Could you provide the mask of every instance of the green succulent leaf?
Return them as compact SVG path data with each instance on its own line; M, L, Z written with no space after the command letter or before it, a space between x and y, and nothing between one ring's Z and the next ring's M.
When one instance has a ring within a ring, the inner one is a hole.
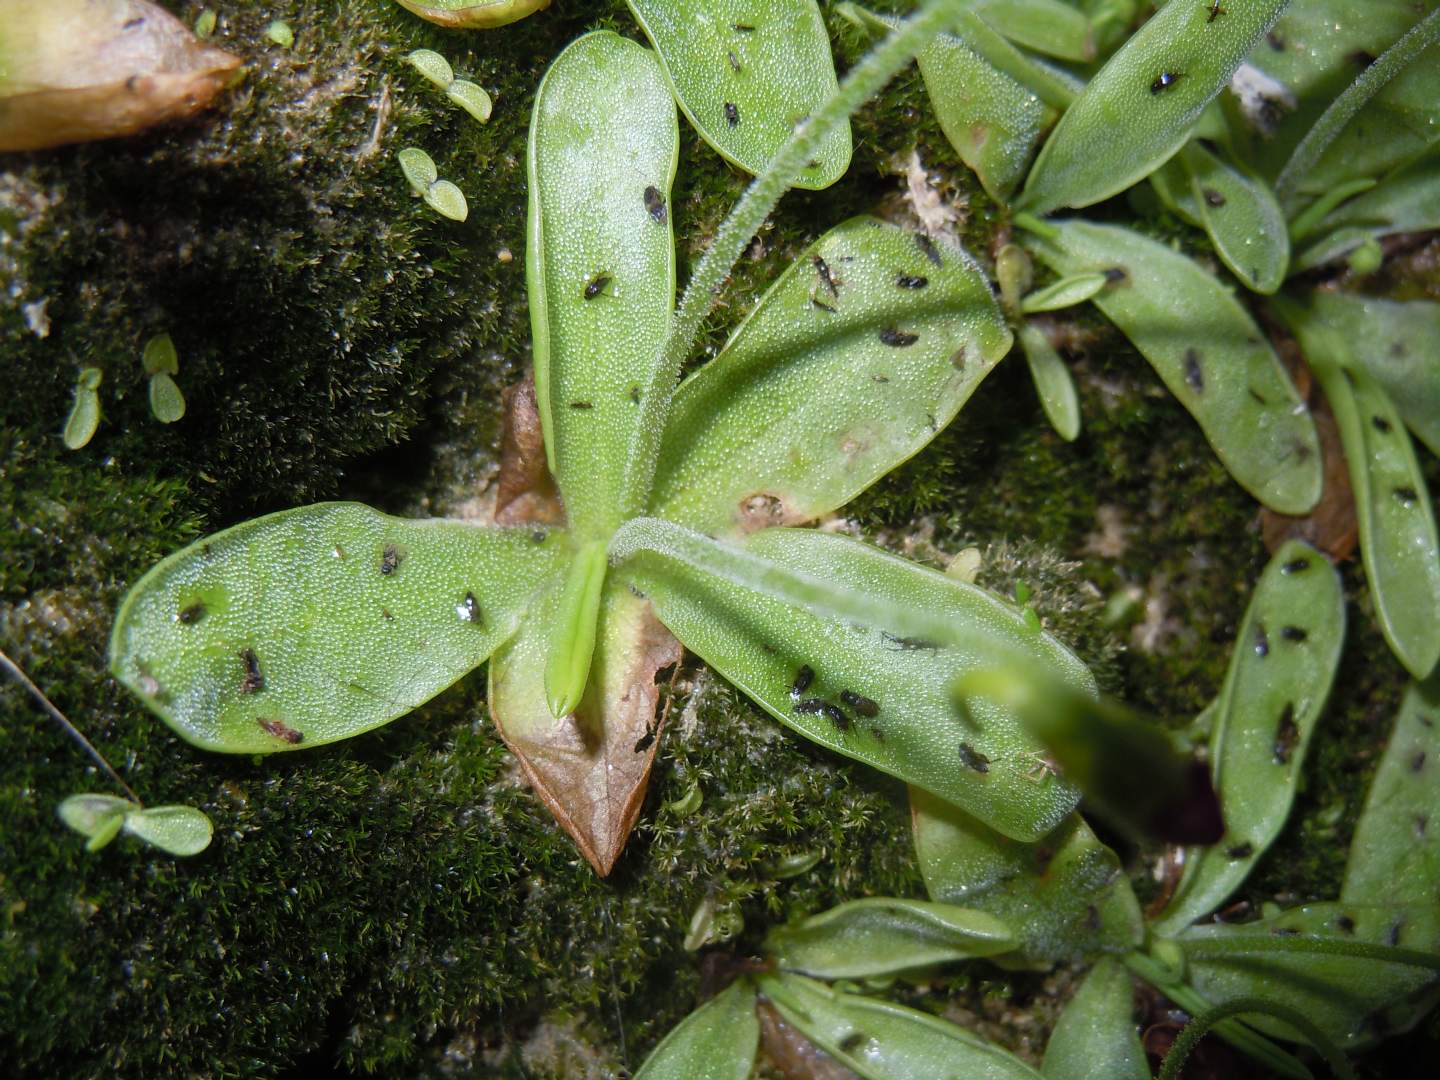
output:
M827 30L814 0L627 0L628 6L655 49L681 109L704 140L724 158L755 176L762 172L794 128L837 91L837 83ZM795 187L822 190L841 178L852 157L849 123L836 127L793 181Z
M1237 998L1274 999L1301 1012L1343 1048L1356 1048L1373 1041L1378 1032L1369 1019L1434 990L1440 983L1440 906L1429 904L1362 905L1338 902L1306 905L1252 923L1195 925L1177 940L1185 952L1188 980L1207 1001L1218 1005ZM1243 1021L1265 1034L1292 1041L1306 1041L1288 1024L1259 1014L1243 1014ZM1411 951L1431 966L1406 958Z
M438 170L432 158L425 151L418 148L410 147L400 150L397 154L397 160L406 179L414 192L418 195L424 196L429 189L438 179Z
M1013 840L924 791L911 788L912 817L917 856L928 893L935 900L989 912L1011 928L1017 940L1015 959L1026 965L1046 965L1132 950L1144 940L1144 926L1138 903L1114 851L1099 841L1078 814L1071 814L1050 833L1030 843ZM1026 780L1036 791L1056 782L1043 757L1034 757Z
M1079 435L1081 420L1078 398L1074 382L1069 370L1042 330L1030 323L1021 324L1018 335L1040 400L1047 417L1057 432L1067 441L1072 441Z
M764 526L805 522L838 507L927 444L954 416L987 373L1008 351L1012 338L981 270L965 252L862 216L832 229L785 271L715 359L681 384L675 395L652 491L651 513L709 531L734 535Z
M491 529L455 521L413 521L390 517L358 504L329 503L282 511L226 529L163 560L132 587L117 615L109 652L113 674L184 738L202 748L237 753L264 753L319 745L358 734L408 713L479 664L515 631L533 593L563 567L563 538L528 531Z
M426 79L442 89L447 88L455 79L452 67L443 55L428 49L417 49L407 54L403 59Z
M1085 207L1125 190L1170 158L1188 140L1203 111L1231 78L1245 56L1276 19L1287 0L1256 0L1245 4L1232 4L1223 18L1209 20L1209 5L1195 2L1169 3L1149 19L1109 60L1060 119L1033 167L1018 205L1030 213L1047 213L1059 207Z
M444 88L447 98L465 110L472 118L481 123L488 122L492 114L493 104L489 95L482 87L468 80L455 79Z
M765 948L781 970L796 971L826 979L857 979L881 977L959 960L1005 953L1015 946L1014 938L1004 922L985 912L943 903L882 897L850 901L795 924L776 928L767 936Z
M1366 296L1322 291L1312 294L1309 303L1315 317L1334 329L1340 338L1349 343L1350 354L1378 382L1411 432L1435 454L1440 455L1440 342L1440 303L1422 300L1392 301Z
M422 18L442 26L457 29L482 29L508 25L549 6L551 0L395 0L403 7Z
M1083 12L1060 0L972 0L971 9L1004 36L1024 47L1045 55L1077 63L1085 63L1096 59L1096 45L1090 21Z
M175 381L170 375L162 371L150 377L148 391L149 402L152 413L157 420L167 424L176 422L185 416L186 404L183 395Z
M1218 281L1185 256L1126 229L1075 220L1041 226L1043 233L1030 246L1057 273L1108 272L1114 283L1092 301L1136 346L1198 423L1232 476L1263 504L1280 513L1304 514L1317 502L1323 484L1318 438L1313 420L1279 360L1248 313Z
M964 1077L976 1080L1034 1080L1040 1075L1013 1055L966 1030L934 1016L879 999L849 993L795 974L758 976L759 989L787 1021L834 1058L866 1080L913 1080L917 1077Z
M62 433L63 444L70 450L78 450L88 444L98 427L101 415L101 410L98 391L102 376L102 370L93 366L80 369L73 393L73 403Z
M1032 314L1053 311L1076 305L1092 298L1104 289L1108 281L1103 273L1084 273L1062 278L1023 297L1020 304L1021 313Z
M1345 632L1344 598L1338 576L1318 551L1296 540L1279 547L1261 576L1241 624L1227 674L1214 711L1209 759L1225 817L1226 832L1219 844L1187 852L1184 877L1155 928L1161 933L1176 932L1214 910L1238 887L1285 826L1301 776L1306 752L1336 672Z
M1400 416L1383 387L1356 356L1360 350L1369 351L1371 344L1347 340L1345 323L1330 321L1334 313L1287 302L1282 309L1300 338L1301 347L1335 415L1354 493L1362 558L1379 625L1396 656L1414 677L1424 679L1440 659L1440 539L1424 476Z
M604 538L619 524L619 492L640 394L670 326L675 280L674 244L667 204L679 146L675 105L653 52L611 32L594 32L575 40L550 66L538 91L530 130L527 268L537 397L550 467L559 485L571 527L582 541Z
M647 604L627 590L612 571L600 591L593 652L582 698L572 711L557 719L551 709L545 678L553 644L570 614L561 578L530 604L519 632L496 653L489 666L489 703L498 731L519 760L533 788L600 875L609 874L640 811L658 740L656 675L659 670L680 661L680 646L653 617ZM579 587L582 594L594 579L586 576Z
M1425 683L1411 685L1407 690L1352 839L1341 896L1345 902L1364 904L1423 903L1432 901L1440 874L1440 822L1432 822L1440 797L1440 678L1434 675Z
M1150 1080L1151 1074L1137 1031L1134 1013L1134 991L1131 976L1119 962L1110 958L1102 958L1088 974L1061 1014L1046 1047L1042 1071L1047 1080L1087 1080L1101 1075L1108 1080Z
M197 808L186 805L168 805L131 810L124 818L124 831L172 855L184 857L199 854L209 846L213 833L213 827L208 817Z
M70 796L63 800L57 809L61 820L71 829L90 839L86 850L97 851L113 840L124 823L125 815L140 807L129 800L107 795L85 793Z
M553 717L563 718L579 705L587 682L593 656L599 610L606 569L605 545L603 541L593 541L583 546L576 554L569 569L557 612L546 665L545 680L547 704Z
M1320 234L1298 254L1291 267L1293 274L1342 258L1365 242L1396 234L1440 229L1440 201L1434 197L1440 181L1440 156L1433 156L1391 174L1382 182L1326 214L1307 235Z
M464 222L468 216L468 204L463 193L459 187L449 180L439 179L432 182L424 191L422 197L424 202L442 216L458 222Z
M1290 243L1285 216L1270 186L1213 153L1193 140L1177 156L1188 178L1189 207L1208 234L1220 259L1252 291L1267 295L1275 292L1284 281L1289 259Z
M1027 774L1041 748L1008 711L982 703L969 713L958 711L949 687L958 675L1016 656L1079 693L1095 692L1090 672L1056 640L1029 624L1020 611L986 592L841 536L796 529L763 529L735 547L644 518L626 527L617 540L649 535L612 573L648 594L659 618L687 646L783 723L818 743L924 788L1013 837L1036 840L1054 828L1076 804L1076 793L1063 779L1037 785ZM901 621L905 612L925 612L931 624L971 644L963 649L918 637ZM862 605L831 608L849 597L862 597ZM803 587L786 596L787 582L799 578ZM612 545L612 564L624 556Z
M756 995L751 982L742 978L698 1008L667 1034L634 1076L634 1080L747 1080L752 1071L759 1041L759 1024L755 1014Z
M145 373L152 376L158 373L173 375L178 374L178 352L169 333L162 333L149 339L143 348L142 363Z
M938 34L922 47L916 58L934 113L947 139L993 198L1005 202L1022 178L1043 133L1057 115L1034 91L981 56L966 40L953 34ZM840 4L840 13L871 32L887 32L896 21L877 16L853 4Z

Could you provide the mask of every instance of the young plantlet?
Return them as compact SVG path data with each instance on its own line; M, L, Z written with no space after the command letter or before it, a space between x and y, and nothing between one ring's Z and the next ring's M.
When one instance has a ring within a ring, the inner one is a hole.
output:
M101 369L94 367L84 367L78 374L73 393L74 397L72 408L67 418L62 435L65 446L71 450L78 450L88 444L98 427L101 415L98 391L103 375Z
M395 0L403 7L422 18L439 25L455 29L484 29L507 25L548 7L551 0Z
M143 351L142 362L149 379L149 401L152 413L159 422L170 424L184 417L186 405L183 395L173 378L178 372L178 354L169 333L153 336L146 344Z
M397 160L407 181L416 195L423 197L438 179L438 170L432 158L424 151L418 148L411 147L400 150L397 155Z

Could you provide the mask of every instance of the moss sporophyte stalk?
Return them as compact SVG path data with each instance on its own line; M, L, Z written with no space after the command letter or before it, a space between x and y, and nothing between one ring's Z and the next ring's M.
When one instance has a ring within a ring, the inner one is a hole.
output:
M0 187L28 265L11 293L33 307L0 330L44 387L5 449L0 495L17 507L19 571L0 566L0 628L26 666L109 753L121 797L88 793L33 726L6 725L45 749L7 757L20 867L4 869L13 996L68 1024L7 1023L7 1057L50 1073L279 1071L318 1042L355 1072L456 1068L521 1075L750 1076L761 1058L805 1072L821 1060L867 1078L1118 1076L1176 1075L1197 1040L1213 1034L1271 1075L1304 1077L1417 1027L1436 999L1440 922L1435 900L1440 554L1430 496L1440 439L1436 285L1393 238L1436 228L1436 3L1339 0L931 0L912 15L790 0L615 4L604 12L458 0L419 11L444 27L510 25L500 33L460 36L372 4L223 11L200 35L245 57L252 70L209 122L74 159L38 157ZM167 251L174 224L110 226L85 176L134 160L160 185L154 201L201 238L152 279L141 256L101 257L118 234L139 229L135 252ZM230 758L187 753L108 699L90 657L121 582L133 582L110 627L110 670L184 741ZM361 502L314 502L239 522L146 565L211 522L331 496L342 466ZM96 257L36 246L91 214ZM1372 778L1338 762L1364 761L1389 716L1394 728ZM244 333L231 333L229 294L254 278ZM1179 1009L1190 1018L1168 1055L1151 1035ZM423 430L424 453L356 459ZM726 215L735 167L757 176ZM199 285L180 272L193 264L227 268ZM1161 1003L1137 1017L1135 978ZM127 779L174 804L142 807ZM698 949L719 991L700 995ZM112 283L111 261L151 290ZM1050 546L985 542L1012 531ZM135 1031L110 1034L118 1001Z

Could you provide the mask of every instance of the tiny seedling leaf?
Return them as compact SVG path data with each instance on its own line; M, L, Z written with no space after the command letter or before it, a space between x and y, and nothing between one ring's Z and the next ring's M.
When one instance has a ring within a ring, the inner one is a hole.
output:
M404 57L405 61L415 68L423 77L442 89L448 88L455 78L451 64L440 54L430 49L416 49Z
M167 805L133 810L126 814L124 821L125 831L172 855L184 857L198 854L209 846L213 833L213 827L208 817L197 808L186 805Z
M1069 370L1042 330L1027 321L1020 326L1019 337L1040 401L1048 419L1061 437L1072 442L1079 434L1081 423L1078 398L1074 382Z
M816 0L627 0L628 6L655 49L679 105L703 139L725 159L757 176L797 126L837 91L837 82L827 33ZM851 154L850 127L847 123L836 126L793 181L793 186L811 189L828 188L847 170Z
M1028 314L1053 311L1076 305L1092 298L1108 284L1105 275L1100 273L1084 273L1063 278L1023 297L1020 306L1022 312Z
M510 24L549 6L551 0L395 0L403 7L428 21L454 29L486 29Z
M87 367L80 370L74 390L74 400L63 431L63 442L69 450L77 450L88 444L98 427L101 414L99 396L97 390L102 377L101 368Z
M124 814L139 808L137 804L129 800L107 795L85 793L69 796L58 807L58 815L68 827L86 837L94 838L103 830L108 830L111 822L123 823ZM112 839L114 832L108 833Z
M1290 254L1289 234L1283 212L1270 186L1192 140L1177 156L1188 179L1192 206L1222 261L1250 290L1263 294L1273 294L1284 281Z
M464 222L468 216L468 205L462 190L450 180L438 179L430 184L422 196L425 203L444 217L459 222Z
M1298 254L1291 267L1293 273L1315 268L1343 257L1365 242L1396 234L1440 229L1440 199L1435 199L1435 192L1440 189L1440 156L1433 155L1387 177L1384 181L1328 213L1307 236L1316 236Z
M183 395L175 381L170 375L162 371L151 376L149 382L148 395L151 411L155 418L162 423L168 424L176 422L185 416L186 404Z
M747 1080L753 1068L759 1041L759 1024L755 1014L756 996L752 983L742 978L695 1010L668 1033L636 1073L633 1080Z
M266 753L318 745L359 734L413 710L479 664L515 631L532 594L563 568L564 536L486 528L456 521L415 521L393 518L358 504L330 503L283 511L235 526L169 556L132 587L117 615L110 648L111 669L119 679L184 738L203 748L236 753Z
M1185 875L1156 927L1160 932L1177 932L1217 908L1242 882L1285 825L1299 783L1308 746L1336 672L1345 633L1344 598L1338 576L1318 551L1299 541L1290 541L1276 551L1259 581L1239 629L1226 677L1213 714L1209 753L1213 781L1220 795L1227 831L1216 845L1187 852Z
M173 375L178 374L178 352L171 337L167 332L150 337L143 348L142 363L147 376L162 373Z
M492 114L493 104L487 92L477 84L466 80L455 79L446 88L446 95L453 102L461 107L480 123L488 122Z
M1014 938L1005 923L989 913L943 903L880 897L849 901L793 925L778 927L767 936L765 947L781 970L800 972L824 979L862 979L889 976L949 962L1004 953L1014 947Z
M400 150L397 155L397 160L406 179L416 194L423 196L438 177L438 171L432 158L425 151L418 148L411 147Z

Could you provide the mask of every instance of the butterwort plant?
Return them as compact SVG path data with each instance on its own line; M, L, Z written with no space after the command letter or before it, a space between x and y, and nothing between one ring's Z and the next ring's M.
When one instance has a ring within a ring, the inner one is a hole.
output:
M722 227L674 311L675 252L669 203L679 135L675 98L654 52L607 31L582 36L557 58L539 88L530 132L527 273L534 343L533 422L564 511L561 524L529 495L501 509L507 524L397 519L358 504L328 503L284 511L229 528L163 560L130 591L116 618L110 654L114 674L190 743L215 751L253 754L306 749L363 733L409 712L488 659L490 714L539 795L599 873L609 873L638 814L657 745L657 674L690 648L775 717L812 740L892 773L1016 840L1037 840L1070 815L1079 795L1064 779L1037 786L1029 775L1042 748L1007 707L980 700L961 707L951 690L958 676L994 661L1026 665L1083 695L1095 692L1088 669L1013 604L849 538L796 527L834 510L922 447L949 421L1011 345L1012 336L982 272L962 249L862 216L828 231L778 278L716 357L682 382L677 377L725 275L780 196L846 120L952 13L932 2L880 46L786 138ZM759 21L731 26L745 43L768 31ZM764 119L737 109L735 128Z

